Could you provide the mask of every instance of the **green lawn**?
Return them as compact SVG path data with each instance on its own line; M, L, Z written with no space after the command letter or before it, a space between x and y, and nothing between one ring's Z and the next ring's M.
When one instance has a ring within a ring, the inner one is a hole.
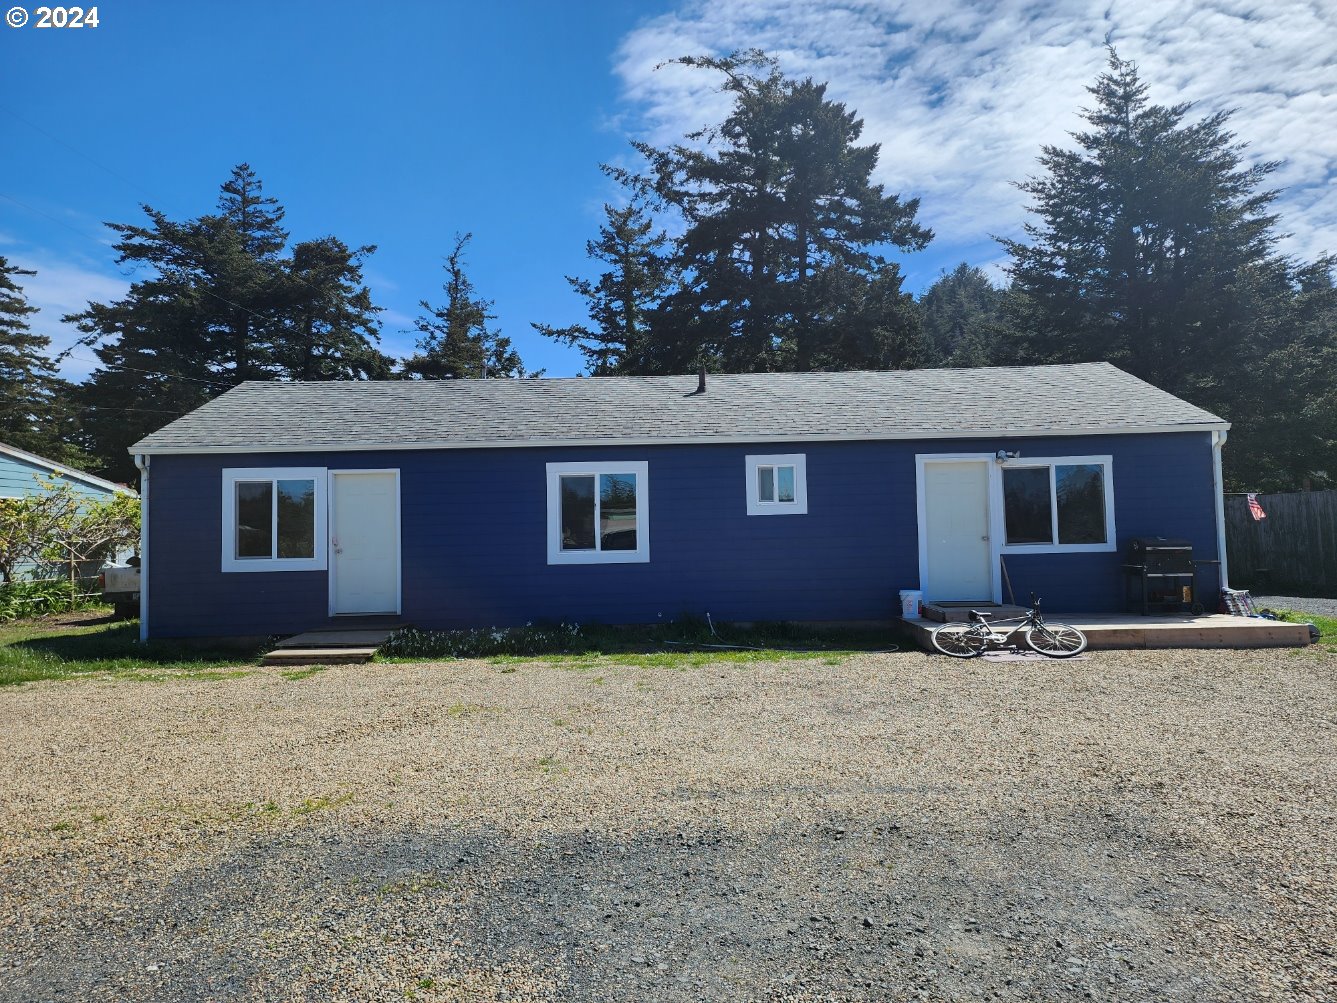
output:
M94 674L104 674L150 680L185 674L205 678L221 678L245 673L259 652L253 649L204 649L194 645L165 641L138 643L138 621L112 621L105 611L95 609L76 614L0 624L0 686L50 679L63 679Z
M541 660L577 670L611 663L680 669L711 663L740 663L794 659L819 659L833 664L860 652L913 648L886 629L820 629L788 624L718 625L718 631L702 621L684 620L665 624L630 628L550 625L504 631L411 632L379 656L378 661L413 662L481 657L502 665ZM103 609L0 625L0 687L39 680L74 678L98 674L150 681L182 676L222 680L251 672L262 648L208 648L185 642L161 641L138 643L138 621L112 621ZM1337 619L1281 610L1286 619L1314 622L1321 631L1318 648L1337 655ZM317 667L284 672L286 678L301 679L321 670Z
M1278 614L1287 620L1292 621L1313 623L1318 627L1320 634L1318 645L1325 647L1330 653L1337 654L1337 618L1320 616L1288 610L1278 610Z
M578 669L609 663L680 669L708 663L814 659L836 662L856 652L891 649L896 643L889 630L821 630L778 623L746 628L720 624L718 633L705 622L685 621L633 628L539 626L506 631L486 630L437 633L414 632L397 648L393 644L377 661L412 662L480 657L504 665L538 660ZM206 679L229 678L250 673L262 648L204 648L197 644L168 641L138 642L138 621L112 621L103 609L0 624L0 686L50 679L66 679L97 674L150 681L182 676ZM317 667L287 671L284 678L301 679L320 671Z
M820 659L834 662L860 652L895 650L906 646L892 628L819 628L787 623L713 625L704 620L686 617L660 624L618 627L589 624L541 624L518 628L430 632L411 630L400 633L380 650L377 661L410 662L456 658L484 658L498 664L540 661L576 668L601 664L622 664L646 667L687 668L709 663Z

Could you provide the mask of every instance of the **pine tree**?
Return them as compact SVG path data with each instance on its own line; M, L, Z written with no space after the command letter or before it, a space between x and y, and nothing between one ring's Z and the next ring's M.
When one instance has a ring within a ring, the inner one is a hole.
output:
M1337 475L1332 426L1322 412L1322 401L1330 401L1334 378L1317 360L1334 358L1330 312L1332 261L1298 264L1275 253L1277 216L1269 210L1278 193L1263 187L1277 163L1247 163L1246 149L1227 128L1229 113L1216 113L1190 123L1191 104L1153 105L1134 65L1111 51L1108 68L1090 89L1096 104L1083 114L1091 129L1074 134L1077 150L1044 147L1040 160L1045 173L1018 186L1031 197L1038 221L1025 225L1028 242L1005 240L1013 286L1006 300L1011 337L1003 348L1007 361L1044 363L1106 360L1235 424L1225 456L1227 482L1237 485L1298 486Z
M846 354L856 344L841 334L855 327L881 331L880 347L919 339L916 314L903 297L887 294L889 285L899 290L900 274L881 253L886 246L906 251L924 248L933 235L916 221L918 199L903 201L870 180L878 160L878 144L859 145L864 125L854 112L826 97L826 84L785 79L773 60L756 51L724 57L683 57L678 64L720 72L735 104L723 123L686 136L687 142L661 150L640 142L633 144L649 163L648 175L639 178L622 171L621 180L648 191L682 215L686 229L677 244L676 264L684 279L663 302L661 326L684 346L677 356L705 358L733 371L829 368L884 364L903 352ZM829 290L869 292L842 302L830 298ZM857 316L851 305L885 311L877 316Z
M1135 66L1111 51L1108 69L1089 90L1096 105L1082 114L1092 129L1074 134L1078 150L1045 147L1039 161L1045 173L1018 186L1031 197L1039 221L1024 226L1029 243L1005 239L1022 335L1014 347L1024 362L1108 360L1155 384L1205 406L1222 403L1218 373L1221 359L1254 355L1258 348L1249 274L1272 270L1275 216L1267 211L1277 193L1260 187L1277 164L1245 165L1243 148L1226 129L1226 112L1186 123L1190 104L1152 105Z
M473 284L465 272L464 252L473 234L456 235L455 244L443 267L447 275L443 288L447 299L442 307L434 307L426 300L419 301L424 313L414 323L422 336L416 343L418 353L403 363L403 375L409 378L430 379L505 377L523 377L527 374L510 340L488 326L495 316L491 311L493 303L476 296Z
M102 364L76 394L83 407L84 433L103 473L125 480L135 475L127 447L142 436L245 380L285 378L353 378L387 374L390 362L376 349L375 309L362 279L361 264L372 248L351 249L333 237L299 243L288 253L283 207L270 196L247 164L240 164L221 187L216 212L179 222L146 205L147 224L107 223L117 235L117 263L141 270L125 297L110 303L94 303L65 320L76 324Z
M995 286L981 269L963 262L951 271L942 273L920 299L925 335L931 347L933 365L953 367L971 367L989 365L1001 339L1004 291Z
M604 204L605 222L600 226L598 239L587 242L586 250L590 258L611 266L595 281L567 276L568 283L585 301L593 326L575 325L559 328L537 323L533 325L540 333L581 350L589 375L643 374L659 371L662 361L657 360L651 326L653 313L671 282L671 266L665 254L670 242L665 232L657 227L642 198L634 198L622 207Z
M352 249L336 237L327 237L296 244L284 264L283 279L287 301L282 312L285 324L277 346L278 357L286 373L297 380L372 379L390 377L393 361L378 349L380 308L374 305L362 275L362 262L377 249L373 245Z
M247 163L235 166L228 180L221 187L217 215L200 220L204 231L218 235L213 247L218 268L211 274L216 286L212 298L222 307L221 326L229 346L234 378L238 382L274 375L281 371L275 358L276 319L271 316L275 301L282 298L280 257L290 235L281 225L286 212L275 198L263 195L263 185Z
M1326 256L1313 263L1279 262L1252 293L1273 315L1258 318L1261 336L1274 347L1249 363L1248 372L1233 366L1228 385L1229 400L1220 411L1233 422L1224 456L1224 472L1229 490L1284 491L1337 486L1337 287L1332 276L1337 259Z
M36 275L36 271L21 269L0 255L0 442L61 462L78 466L88 459L72 440L76 433L71 406L72 386L58 377L54 362L48 354L52 340L31 330L28 318L39 311L29 303L17 278Z

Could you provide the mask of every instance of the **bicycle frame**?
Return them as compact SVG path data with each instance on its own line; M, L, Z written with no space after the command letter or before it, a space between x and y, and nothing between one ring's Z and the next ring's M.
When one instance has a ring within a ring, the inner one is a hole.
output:
M1045 624L1037 601L1025 615L997 620L974 620L968 633L982 638L987 645L1001 647L1011 644L1014 635L1036 627L1041 627ZM993 629L996 624L1016 623L1016 625L1004 633Z
M1028 629L1035 621L1029 613L1021 617L1009 618L999 621L987 621L977 620L973 622L968 633L982 638L987 645L1001 647L1010 644L1013 636ZM1009 630L1004 633L994 629L995 624L1013 623L1017 624Z
M1040 600L1032 593L1030 610L1024 615L995 621L986 614L972 609L970 623L945 623L931 632L931 645L938 651L956 658L971 658L990 648L1020 649L1022 645L1013 641L1018 634L1022 635L1026 647L1050 658L1070 658L1088 649L1088 639L1078 628L1065 624L1048 624L1040 612ZM999 625L1016 624L1009 629L1000 631Z

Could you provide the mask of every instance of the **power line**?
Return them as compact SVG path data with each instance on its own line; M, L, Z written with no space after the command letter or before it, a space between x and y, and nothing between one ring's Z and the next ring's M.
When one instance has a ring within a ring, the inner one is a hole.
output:
M64 227L74 233L103 247L102 242L62 220L5 193L0 191L0 197L48 219ZM218 294L203 284L196 284L191 286L192 291L202 292L234 308L245 312L267 323L270 319L240 304L234 302Z
M87 410L108 411L120 413L142 413L175 415L179 417L191 412L188 411L111 406L105 405L80 405L79 410Z
M101 163L60 137L52 133L43 127L25 118L6 106L0 105L0 110L4 111L15 119L63 146L105 172L147 195L150 194L141 185Z
M100 169L135 189L151 199L153 195L146 187L105 165L100 162L66 140L18 114L10 108L0 105L0 110L3 110L12 117L51 139ZM321 293L325 291L291 271L288 276L314 292Z
M101 240L44 211L19 200L1 191L0 198L4 198L17 205L60 225L82 237L103 246Z
M152 194L144 186L107 166L55 134L0 104L0 110L64 147L100 169L151 198ZM169 379L180 379L226 390L232 388L233 384L153 371L93 359L76 354L72 347L59 354L57 361L71 357L106 367ZM61 219L1 191L0 196L15 204L62 226L74 233L103 247L103 242ZM202 292L227 305L249 314L262 322L268 323L270 319L217 293L203 284L191 285L192 290ZM301 276L289 270L288 276L314 292L324 292Z
M106 367L144 374L157 376L167 379L175 379L189 381L226 389L230 389L236 385L222 381L212 381L181 375L141 369L116 363L111 363L78 354L71 348L61 353L61 357L70 357Z

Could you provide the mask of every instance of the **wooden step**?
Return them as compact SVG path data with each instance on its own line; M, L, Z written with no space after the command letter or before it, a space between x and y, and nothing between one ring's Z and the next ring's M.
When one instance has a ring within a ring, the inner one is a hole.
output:
M385 642L394 631L390 629L340 629L311 631L285 638L275 646L279 649L297 648L302 649L355 648L376 647Z
M265 654L261 660L261 665L303 665L326 664L351 664L368 662L375 654L377 649L373 646L338 646L332 647L277 648Z
M939 622L969 622L972 609L988 614L995 620L1004 620L1023 616L1029 611L1021 606L1011 605L996 605L986 602L977 604L955 605L946 606L935 603L925 604L923 608L923 618Z

